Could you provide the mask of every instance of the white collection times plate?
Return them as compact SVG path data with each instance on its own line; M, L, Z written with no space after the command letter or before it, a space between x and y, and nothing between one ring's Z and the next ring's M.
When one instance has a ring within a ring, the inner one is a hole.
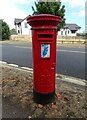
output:
M50 44L41 44L41 58L50 58Z

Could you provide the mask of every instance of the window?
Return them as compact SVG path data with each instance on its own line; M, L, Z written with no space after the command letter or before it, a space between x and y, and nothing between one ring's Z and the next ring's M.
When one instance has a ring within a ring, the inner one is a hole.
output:
M67 35L67 31L65 31L65 35Z
M68 29L68 33L69 35L69 31Z
M73 33L77 32L75 30L71 30L72 34Z
M63 35L63 31L61 31L61 35Z
M28 25L25 21L24 26L25 24L25 28L28 28Z
M19 27L22 25L18 24L18 28Z
M20 33L20 30L18 30L18 33Z

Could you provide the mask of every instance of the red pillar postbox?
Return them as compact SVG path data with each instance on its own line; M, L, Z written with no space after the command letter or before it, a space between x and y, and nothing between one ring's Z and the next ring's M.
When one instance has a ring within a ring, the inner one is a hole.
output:
M58 23L62 22L60 17L48 14L39 14L41 15L30 16L27 18L27 22L32 26L32 45L33 61L33 65L34 83L34 90L33 88L34 100L38 103L45 104L49 103L53 101L55 97L55 81L56 63L56 45L57 27Z

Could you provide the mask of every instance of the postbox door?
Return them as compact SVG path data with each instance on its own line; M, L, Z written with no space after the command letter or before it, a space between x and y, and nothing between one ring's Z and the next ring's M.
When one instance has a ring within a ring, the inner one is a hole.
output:
M34 82L34 89L38 92L42 93L46 93L53 92L53 91L55 88L55 79L56 63L56 43L53 31L51 34L41 33L43 34L37 33L37 40L36 42L37 46L33 46L36 47L36 51L35 48L34 47L34 52L36 52L33 54L37 54L37 56L35 55L36 56L34 62L34 74L35 72L34 77L35 77L34 80L35 84Z

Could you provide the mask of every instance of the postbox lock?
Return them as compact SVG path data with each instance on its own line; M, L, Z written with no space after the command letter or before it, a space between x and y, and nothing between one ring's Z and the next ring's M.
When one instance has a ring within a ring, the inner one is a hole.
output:
M41 44L41 58L50 58L50 44Z

